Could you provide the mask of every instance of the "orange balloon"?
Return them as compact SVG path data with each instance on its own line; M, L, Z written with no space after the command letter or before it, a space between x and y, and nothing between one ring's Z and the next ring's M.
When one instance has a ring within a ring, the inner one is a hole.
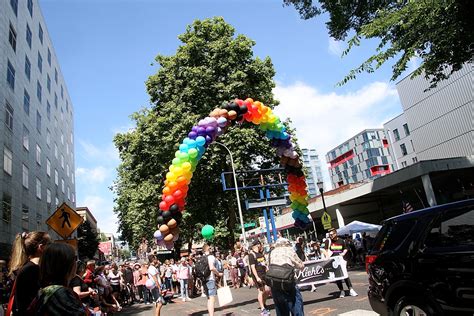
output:
M167 225L171 230L177 226L177 223L175 219L170 219L167 224Z
M236 111L231 110L231 111L228 112L228 114L230 119L233 120L237 117L237 115Z
M170 234L174 235L175 236L180 233L179 227L176 227L170 230Z
M170 195L171 193L171 191L169 187L167 186L165 186L162 191L163 195Z
M171 234L167 234L164 238L165 243L166 242L170 242L173 241L174 236L172 235L174 234L169 233Z
M164 224L162 225L161 225L159 229L163 236L164 235L165 235L169 233L169 231L170 231L168 226Z

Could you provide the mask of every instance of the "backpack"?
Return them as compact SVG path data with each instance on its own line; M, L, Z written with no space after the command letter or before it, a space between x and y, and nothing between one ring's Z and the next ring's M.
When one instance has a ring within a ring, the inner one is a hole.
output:
M282 291L289 292L294 290L296 285L295 275L295 271L294 267L288 264L280 265L272 264L270 259L271 257L271 252L269 255L269 268L265 275L265 282L270 288L275 289Z
M204 281L210 276L211 272L210 267L209 269L208 255L202 255L195 264L195 273L197 278L203 281Z

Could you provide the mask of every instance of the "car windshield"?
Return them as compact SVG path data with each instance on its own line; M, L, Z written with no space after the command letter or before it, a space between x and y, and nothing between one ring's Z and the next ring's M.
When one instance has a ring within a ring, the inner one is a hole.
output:
M376 237L376 240L372 249L372 253L378 253L382 251L390 250L394 250L403 242L410 232L416 223L416 219L407 219L409 220L396 221L392 221L384 224L382 228Z

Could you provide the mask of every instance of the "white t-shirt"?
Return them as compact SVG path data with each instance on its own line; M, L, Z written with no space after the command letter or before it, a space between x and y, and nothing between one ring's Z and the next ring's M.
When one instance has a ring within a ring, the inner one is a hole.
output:
M148 273L148 277L154 281L155 283L155 278L154 280L153 276L156 276L157 280L159 278L158 273L159 273L157 269L152 265L150 265L147 272Z
M233 255L230 260L230 262L231 266L236 267L237 265L237 260Z
M211 268L212 267L216 267L216 258L212 255L208 255L208 262ZM211 272L207 280L215 280L216 278L214 271L211 270Z

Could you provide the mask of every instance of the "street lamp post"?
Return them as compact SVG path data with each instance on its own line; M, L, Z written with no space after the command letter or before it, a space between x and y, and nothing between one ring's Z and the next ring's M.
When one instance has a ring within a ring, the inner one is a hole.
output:
M243 238L244 243L247 247L247 241L245 233L245 229L244 224L242 210L241 206L239 193L237 180L234 163L233 161L233 157L231 152L227 146L219 142L212 142L219 145L225 148L228 152L230 156L232 170L235 188L236 195L239 214L241 227Z
M324 191L324 183L322 181L318 181L316 184L318 188L322 198L323 205L323 209L325 213L327 212L326 205L325 206ZM313 223L314 225L314 222Z

